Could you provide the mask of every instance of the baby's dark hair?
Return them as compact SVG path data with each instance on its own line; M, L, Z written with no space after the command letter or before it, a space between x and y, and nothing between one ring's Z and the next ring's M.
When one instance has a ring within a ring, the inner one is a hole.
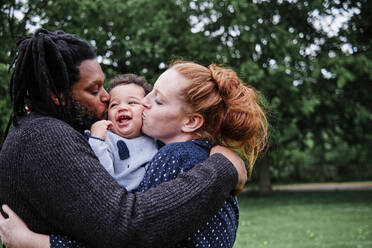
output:
M115 78L110 81L107 91L109 92L114 88L120 85L135 84L143 88L145 92L146 95L152 90L153 86L147 82L145 78L142 77L135 74L122 74L115 77Z

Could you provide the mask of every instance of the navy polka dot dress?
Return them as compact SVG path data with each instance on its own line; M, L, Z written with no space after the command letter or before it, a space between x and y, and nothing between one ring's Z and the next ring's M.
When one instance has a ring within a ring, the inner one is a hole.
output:
M50 247L53 248L88 248L85 245L75 240L70 239L69 237L58 235L50 235Z
M139 191L143 192L162 183L176 178L178 174L187 171L195 165L207 159L212 145L211 143L205 140L198 139L184 142L170 143L159 150L152 160L139 187ZM237 201L236 197L229 197L225 202L222 208L203 226L198 229L195 233L190 235L184 240L178 243L175 247L233 247L236 235L238 224L238 218L239 214Z

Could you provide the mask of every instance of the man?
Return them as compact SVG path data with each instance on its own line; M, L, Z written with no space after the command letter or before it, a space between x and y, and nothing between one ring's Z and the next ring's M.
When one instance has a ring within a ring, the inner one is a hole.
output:
M138 193L130 194L113 179L100 164L81 133L95 121L103 118L109 96L103 87L104 76L93 50L87 42L75 36L58 31L53 33L39 28L32 37L24 38L19 44L19 50L11 80L10 89L13 108L12 121L14 126L4 142L0 155L0 204L7 203L21 216L33 231L48 234L64 234L88 244L93 247L159 247L170 246L195 230L215 213L221 206L235 185L238 190L242 188L246 179L244 164L234 153L224 150L226 155L234 162L234 167L222 154L214 154L208 160L174 180L163 184L143 194ZM25 105L31 110L30 115L25 112Z

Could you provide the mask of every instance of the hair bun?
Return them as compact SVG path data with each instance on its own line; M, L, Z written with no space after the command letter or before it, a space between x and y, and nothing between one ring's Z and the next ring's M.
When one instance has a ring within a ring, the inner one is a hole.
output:
M208 66L208 67L211 72L211 76L217 87L218 92L223 99L225 103L225 104L229 104L234 97L241 88L242 86L240 80L237 75L233 70L218 66L214 64L212 64Z

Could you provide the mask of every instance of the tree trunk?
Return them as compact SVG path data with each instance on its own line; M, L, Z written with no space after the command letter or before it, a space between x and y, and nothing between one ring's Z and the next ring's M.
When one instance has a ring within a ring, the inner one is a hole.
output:
M262 195L266 195L272 193L272 189L270 173L268 161L268 156L266 155L258 161L258 170L259 174L258 176L259 190L259 194Z

